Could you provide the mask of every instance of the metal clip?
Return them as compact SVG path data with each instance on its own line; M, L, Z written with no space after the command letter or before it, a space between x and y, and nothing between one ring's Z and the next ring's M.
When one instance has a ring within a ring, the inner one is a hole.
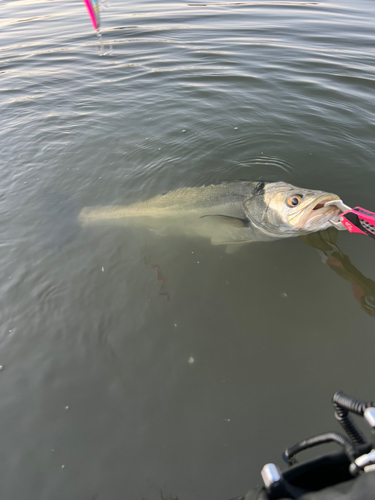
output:
M335 200L327 202L324 204L327 206L333 205L340 209L342 212L351 211L352 209L352 208L342 202L341 198L340 200Z
M370 472L375 470L375 450L373 449L368 453L361 456L355 459L355 461L351 464L349 469L352 475L356 475L360 472L366 472L364 473Z

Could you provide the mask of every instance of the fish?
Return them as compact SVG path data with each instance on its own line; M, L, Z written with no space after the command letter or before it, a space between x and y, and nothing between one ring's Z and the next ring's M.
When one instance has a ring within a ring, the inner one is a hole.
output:
M300 188L284 182L275 182L238 180L198 187L185 187L143 201L121 206L108 206L84 207L79 214L79 221L82 226L89 226L99 224L114 224L132 227L144 227L158 234L165 235L177 234L192 237L202 237L210 239L212 245L240 245L252 242L269 241L304 235L326 229L333 226L339 229L346 229L340 222L340 216L345 206L336 194L315 190Z

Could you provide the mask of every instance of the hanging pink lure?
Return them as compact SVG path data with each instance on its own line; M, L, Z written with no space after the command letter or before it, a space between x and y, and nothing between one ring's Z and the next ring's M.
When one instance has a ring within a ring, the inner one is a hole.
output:
M94 28L96 30L99 28L100 24L100 16L99 5L98 0L84 0L84 2L86 6L89 13L90 18Z

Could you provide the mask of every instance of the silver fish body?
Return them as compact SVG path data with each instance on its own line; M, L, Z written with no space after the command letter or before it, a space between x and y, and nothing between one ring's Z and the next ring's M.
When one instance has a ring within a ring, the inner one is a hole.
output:
M160 234L176 234L209 238L212 244L232 245L255 241L266 241L315 232L339 223L340 208L332 204L325 206L325 203L340 200L339 196L329 193L299 188L283 182L232 181L218 184L193 188L183 188L160 195L145 201L124 206L84 207L79 216L79 221L84 226L99 224L114 224L145 227Z

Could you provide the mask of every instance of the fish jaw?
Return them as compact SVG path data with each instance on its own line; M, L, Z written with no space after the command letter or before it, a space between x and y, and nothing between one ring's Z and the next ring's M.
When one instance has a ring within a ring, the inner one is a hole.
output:
M325 193L317 198L306 207L301 210L301 214L295 227L297 227L303 231L310 232L319 231L327 228L340 222L340 216L343 212L340 206L337 206L341 201L337 195Z

